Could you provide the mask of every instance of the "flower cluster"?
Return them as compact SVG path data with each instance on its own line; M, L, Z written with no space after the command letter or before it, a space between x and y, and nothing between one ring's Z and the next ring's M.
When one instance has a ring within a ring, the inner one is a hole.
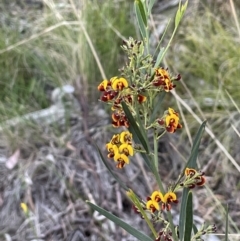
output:
M174 133L177 129L182 128L182 126L179 122L179 115L174 109L170 108L168 108L167 112L166 110L162 118L157 120L157 121L160 126L164 126L167 132Z
M185 171L185 180L179 185L190 188L194 188L196 186L203 186L205 184L206 180L203 172L199 172L192 168L186 168Z
M178 203L177 197L175 193L171 191L169 191L164 195L159 191L154 191L151 195L151 196L147 198L146 208L152 212L153 214L157 209L157 211L164 210L166 209L167 211L171 210L171 203ZM161 203L161 208L160 206Z
M117 163L117 168L123 168L125 164L129 164L129 156L133 156L134 152L134 150L132 144L132 135L131 133L127 131L124 131L119 134L114 135L109 143L106 144L106 147L108 151L108 156L109 158L113 158Z
M172 238L172 233L171 231L167 229L165 229L161 230L158 234L158 237L154 240L157 241L163 241L161 240L166 241L170 241L174 240Z
M100 99L101 101L110 103L112 106L112 112L113 110L112 118L112 125L115 127L125 126L127 128L129 127L129 123L127 118L122 108L121 103L123 101L129 105L132 105L135 100L135 96L137 96L137 102L141 104L142 103L146 101L146 96L140 94L135 92L132 87L129 87L129 83L128 82L125 78L121 77L120 78L116 77L113 77L109 80L103 80L98 86L98 90L103 92L103 93Z
M196 234L195 232L195 234L192 238L192 240L200 241L204 240L200 237L203 235L207 234L216 233L217 229L215 224L207 225L204 223L200 228Z
M155 86L158 87L168 92L174 88L177 86L171 81L176 80L180 80L181 78L180 74L173 78L171 78L168 72L168 69L160 68L159 68L155 70L155 73L154 78L152 83L154 87Z

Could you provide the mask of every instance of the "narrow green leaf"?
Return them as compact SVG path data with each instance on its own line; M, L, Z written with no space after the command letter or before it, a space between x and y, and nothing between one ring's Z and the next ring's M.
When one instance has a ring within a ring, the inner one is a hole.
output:
M181 5L181 3L179 3L179 7L175 17L175 29L177 28L181 20L185 13L187 7L188 1L186 1L184 5Z
M185 170L186 167L195 168L197 167L197 162L196 164L197 159L198 151L200 143L203 133L205 129L206 123L207 121L205 120L201 125L197 133L193 143L193 147L192 148L190 157L184 169ZM189 189L185 188L184 188L182 197L182 201L181 205L179 223L179 229L180 241L182 241L183 240L185 227L186 211L187 201ZM184 171L183 172L182 176L183 174L184 176Z
M147 19L145 9L141 0L135 0L135 2L137 6L137 8L138 8L141 15L142 20L146 28L147 26Z
M181 19L181 12L180 8L178 8L175 18L175 28L177 28Z
M198 231L198 230L195 224L193 224L193 231L195 235Z
M122 179L119 179L117 175L111 170L113 169L109 167L108 163L103 156L98 146L96 145L95 144L96 149L97 149L102 161L103 161L104 164L113 177L119 184L121 187L127 191L129 188L120 180Z
M194 140L193 145L191 152L190 158L189 159L186 165L186 167L192 168L196 168L197 166L197 162L196 164L198 153L198 151L200 143L203 133L204 132L207 121L205 120L201 125Z
M165 50L164 52L165 48L163 48L165 47L161 48L156 60L156 62L154 66L154 68L157 68L160 64L164 56Z
M156 53L158 49L159 49L162 42L166 33L168 28L171 21L171 19L169 19L167 24L161 37L160 41L159 41L155 51L153 55L154 57ZM159 66L160 64L160 62L157 66L155 62L155 68Z
M149 220L148 216L145 211L144 211L142 206L139 200L139 199L132 190L129 190L127 193L128 196L136 207L138 208L141 214L144 218L144 219L148 225L150 229L155 237L156 239L157 235L157 234L155 230L151 221Z
M125 102L122 102L122 106L125 113L129 121L130 125L132 128L132 129L137 136L140 142L148 154L150 153L150 149L148 141L147 141L145 136L143 133L144 130L141 130L136 122L136 121L132 115L132 114L127 106Z
M225 231L225 239L223 240L228 241L228 225L229 227L228 222L228 215L229 211L228 210L228 205L226 208L226 218Z
M186 211L185 228L184 241L189 241L191 240L191 236L193 224L193 209L192 196L192 192L189 192L187 200Z
M139 231L131 226L114 215L105 210L98 206L88 201L87 200L88 205L93 209L99 212L99 213L115 223L116 224L125 230L130 234L138 239L138 240L143 241L152 241L152 238L149 237L143 233Z
M180 210L179 225L179 235L180 241L182 241L184 237L185 226L186 214L187 199L189 191L189 189L185 188L184 187L182 198L181 206Z
M138 6L137 0L135 0L134 5L134 7L137 19L138 24L141 34L144 40L145 39L147 38L147 34L144 22L142 18L140 10Z

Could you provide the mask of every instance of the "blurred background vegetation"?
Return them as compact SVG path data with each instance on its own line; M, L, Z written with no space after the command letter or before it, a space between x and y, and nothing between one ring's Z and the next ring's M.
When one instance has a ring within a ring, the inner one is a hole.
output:
M107 78L116 75L124 60L120 46L123 38L140 36L136 31L131 1L95 1L82 1L77 14L72 4L65 1L45 1L4 1L0 5L1 16L0 21L0 77L0 96L1 100L0 111L0 122L19 115L44 108L50 105L49 94L55 87L68 83L74 85L79 75L83 78L85 85L84 90L92 101L96 101L95 94L95 87L103 77L96 60L96 55ZM226 95L226 90L231 95L234 101L238 104L240 90L239 75L239 65L240 51L239 42L240 34L238 14L235 16L229 1L190 1L187 15L182 23L165 61L173 72L179 72L183 76L183 80L188 89L195 97L200 107L207 111L212 112L213 108L222 109L231 102ZM165 4L162 8L159 0L154 9L153 24L158 35L152 33L153 42L157 44L157 39L160 35L168 17L172 17L176 8ZM239 3L235 3L234 11L239 12ZM182 98L187 97L184 87L181 92Z

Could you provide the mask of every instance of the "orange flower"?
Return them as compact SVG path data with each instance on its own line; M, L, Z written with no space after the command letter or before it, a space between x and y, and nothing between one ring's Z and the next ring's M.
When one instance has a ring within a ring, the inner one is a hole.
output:
M138 94L137 98L139 103L141 104L142 103L146 101L147 97L143 95L139 94Z
M168 110L166 114L165 115L165 126L167 131L171 133L174 133L178 128L182 128L182 126L179 122L179 117L178 113L171 108L168 108ZM162 123L162 119L157 121L159 122L157 123L161 124Z
M171 208L171 204L169 204L173 202L176 203L178 202L177 197L175 193L170 191L168 192L164 195L159 191L154 191L150 197L149 197L147 202L146 204L146 208L151 210L151 212L155 212L157 209L159 212L160 208L159 203L162 203L161 207L163 211L164 210L167 209L168 212Z
M206 180L204 176L203 177L204 173L196 171L195 169L191 168L186 168L185 171L186 180L185 182L186 184L184 185L190 188L194 188L196 184L198 186L203 186L205 184Z
M118 153L118 149L117 145L115 145L111 143L107 143L106 146L107 149L109 153L108 154L108 158L112 158Z
M117 166L116 167L120 169L121 169L123 168L125 164L129 164L129 159L125 154L121 153L122 154L118 153L114 156L114 161L118 162Z
M169 203L175 202L173 203L178 203L177 197L175 193L170 191L166 193L163 198L162 203L163 201L162 206L163 211L166 207L167 211L171 210L171 204Z
M155 76L152 84L155 86L160 86L167 92L168 92L174 88L175 86L171 81L170 75L169 74L167 70L168 69L161 68L159 68L155 70Z
M108 86L111 86L111 82L105 79L105 80L102 81L98 86L98 90L101 91L106 91Z
M131 133L128 131L122 131L124 132L120 133L120 141L123 145L123 143L132 144L132 133Z
M163 196L161 192L157 191L154 191L150 197L149 197L147 202L146 204L146 208L150 210L151 210L152 213L154 213L157 209L159 212L160 208L159 201L160 203L163 199Z
M133 156L133 147L130 145L126 143L122 144L119 148L119 152L125 154L127 156Z

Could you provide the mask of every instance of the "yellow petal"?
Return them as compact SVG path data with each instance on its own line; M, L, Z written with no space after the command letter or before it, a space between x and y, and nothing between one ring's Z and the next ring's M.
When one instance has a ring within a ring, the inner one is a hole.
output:
M26 204L22 202L20 205L24 213L27 214L28 212L28 208Z
M119 161L119 162L123 161L124 163L129 164L129 160L127 156L124 154L116 153L114 157L114 161Z
M159 205L156 201L152 200L148 200L150 201L147 201L146 206L146 208L151 210L151 206L154 206L155 209L159 211L160 210L160 206Z
M119 148L119 151L124 153L124 154L133 156L133 150L132 146L126 143L122 144ZM127 153L129 154L126 154Z
M126 79L124 78L115 78L112 83L112 86L113 90L118 90L118 91L123 89L124 88L128 87L128 83Z
M157 201L159 198L160 200L159 201L164 199L163 194L162 193L158 191L154 191L151 196L151 199Z
M168 202L168 199L170 199L170 202L177 200L177 197L175 193L173 192L168 192L164 195L163 202L166 203Z
M131 143L132 141L132 135L129 131L125 131L121 133L120 136L120 141L122 144L125 143Z

